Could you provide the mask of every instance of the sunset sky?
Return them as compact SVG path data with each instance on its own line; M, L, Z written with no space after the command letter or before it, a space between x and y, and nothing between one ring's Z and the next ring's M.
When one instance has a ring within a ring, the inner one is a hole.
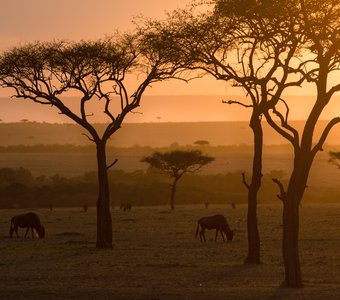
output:
M133 0L126 0L122 1L114 0L32 0L26 1L18 0L2 1L0 16L0 51L1 51L33 41L42 40L64 39L68 40L97 39L113 34L116 28L122 31L133 29L132 19L140 15L155 18L164 18L167 11L184 7L190 0L145 0L141 1ZM222 97L215 98L212 108L207 111L202 103L210 104L209 100L201 102L201 106L197 106L192 110L193 99L177 111L174 105L163 106L157 105L157 112L149 100L147 106L149 111L143 110L143 105L140 110L143 114L129 116L127 121L147 122L156 120L157 117L167 115L164 121L187 121L228 120L227 114L224 118L220 108ZM226 85L215 80L196 80L188 84L178 81L163 82L152 86L145 94L149 95L225 95L227 90ZM53 122L66 121L61 116L51 110L34 103L19 103L15 100L0 101L0 119L6 122L24 119ZM0 96L9 96L12 91L0 89ZM170 115L167 111L173 111Z
M97 39L113 34L116 28L122 31L133 29L132 19L139 15L155 18L164 18L167 12L177 8L184 8L191 0L145 0L141 1L133 0L126 0L122 1L114 0L33 0L26 1L20 0L1 1L0 15L0 51L1 51L33 41L42 40L64 39L68 40ZM152 118L140 118L140 122L151 121L158 115L165 115L170 109L174 113L167 116L169 121L194 121L248 120L249 115L242 113L243 109L231 110L221 104L221 99L227 99L233 95L241 95L243 91L231 87L222 82L212 79L205 78L187 83L173 80L155 84L146 91L145 95L222 95L214 100L212 107L207 110L210 100L206 101L204 105L197 106L195 102L187 103L178 110L173 107L164 107L163 111L158 106L158 111L151 112ZM7 101L0 101L0 118L4 121L17 121L28 117L18 107ZM293 119L303 119L306 115L305 103L306 99L299 101L298 108L292 114ZM311 94L312 90L306 89L295 89L290 92L290 96ZM49 121L50 115L42 116L40 106L35 113L40 115L39 121ZM12 91L0 89L0 97L9 96ZM31 114L37 104L23 110ZM334 111L338 105L333 102L330 111ZM221 117L221 111L226 110L226 115ZM194 105L195 116L191 113ZM152 110L152 105L147 106ZM185 116L191 115L189 119ZM13 115L13 111L18 112ZM325 118L329 117L325 113ZM35 119L31 116L30 120Z
M23 45L28 42L39 40L65 39L70 40L93 39L103 38L108 35L112 35L116 29L123 31L128 30L133 28L132 20L139 15L155 18L164 18L167 11L171 11L177 8L184 8L191 0L144 0L140 1L134 0L51 0L31 0L27 1L17 0L11 0L9 1L1 1L0 22L0 50L5 50L13 46ZM147 91L148 94L158 95L161 94L224 94L226 90L225 84L216 82L216 80L204 80L205 84L198 81L189 85L181 82L163 83L161 86L157 85ZM0 90L0 95L5 95L6 91Z

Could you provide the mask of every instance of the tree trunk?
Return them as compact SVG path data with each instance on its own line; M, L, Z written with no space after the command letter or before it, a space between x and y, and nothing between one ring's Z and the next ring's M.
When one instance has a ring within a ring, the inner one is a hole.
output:
M285 274L284 281L282 286L285 287L298 288L302 287L302 280L300 263L299 256L298 240L299 226L299 206L296 199L293 200L287 197L287 201L284 205L283 214L283 258L284 262Z
M171 191L170 206L171 210L174 210L175 206L175 198L177 183L179 179L177 178L175 178L173 183L172 186Z
M262 160L263 138L263 134L260 117L254 111L251 119L250 126L252 128L254 137L254 153L252 171L252 178L251 183L248 189L248 209L247 222L248 244L248 254L245 263L254 264L260 264L260 240L257 219L257 198L259 190L261 186L262 172Z
M283 287L298 288L302 287L302 279L299 255L299 208L305 189L311 165L307 154L297 156L295 161L293 170L287 190L287 196L283 203L284 204L283 213L283 258L285 273L284 281L282 285Z
M97 248L112 248L112 221L110 207L110 202L109 185L107 167L106 162L105 143L101 142L97 144L97 152L98 174L99 190L99 194L97 202L97 242L96 244Z

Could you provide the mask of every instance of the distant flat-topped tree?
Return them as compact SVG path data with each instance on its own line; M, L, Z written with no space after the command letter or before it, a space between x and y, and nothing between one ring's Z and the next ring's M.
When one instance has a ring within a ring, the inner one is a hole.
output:
M211 144L208 142L210 141L202 140L198 140L194 142L195 145L204 146Z
M335 165L340 169L340 152L338 151L330 151L329 154L329 162Z
M213 161L215 159L209 156L203 155L201 151L197 150L187 151L177 150L167 152L155 152L151 155L144 158L140 161L148 163L152 167L160 170L164 173L169 175L173 180L171 192L170 206L171 210L174 210L175 204L175 195L176 191L177 183L185 173L194 173L198 171L205 165Z
M96 145L98 170L99 192L97 203L97 248L112 248L112 224L110 208L110 195L107 171L117 160L108 164L106 160L106 144L109 138L120 128L125 117L140 105L141 98L146 88L152 83L176 76L176 71L180 69L181 63L177 56L173 59L166 46L152 35L130 34L118 34L114 37L95 41L68 42L58 41L42 43L36 42L21 47L13 48L0 56L0 83L2 87L14 89L14 97L35 102L49 107L53 107L81 126L86 130L86 136ZM91 117L99 112L103 121L107 124L105 128L99 132L91 122ZM138 74L138 81L133 87L127 85L126 78L134 72ZM64 98L69 95L75 96L79 99L70 105Z

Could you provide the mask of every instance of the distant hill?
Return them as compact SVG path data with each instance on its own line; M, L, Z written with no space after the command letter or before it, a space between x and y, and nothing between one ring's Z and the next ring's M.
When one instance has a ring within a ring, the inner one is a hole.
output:
M135 145L157 147L166 147L174 143L181 145L189 145L198 140L207 140L212 146L223 145L239 145L243 144L248 145L252 144L252 133L247 122L198 122L176 123L125 123L122 127L111 139L109 145L119 147L129 147ZM0 124L0 146L12 145L61 144L88 145L93 144L81 133L86 133L83 129L77 125L71 124L58 124L27 122L22 122L18 123L4 123ZM268 145L275 144L285 144L288 142L282 138L275 132L263 121L264 133L264 143ZM340 126L334 128L327 140L327 144L340 145ZM320 121L316 131L315 138L319 137L322 129L326 126L327 121ZM293 121L292 124L300 130L305 122L302 121ZM105 127L101 124L97 124L99 131Z

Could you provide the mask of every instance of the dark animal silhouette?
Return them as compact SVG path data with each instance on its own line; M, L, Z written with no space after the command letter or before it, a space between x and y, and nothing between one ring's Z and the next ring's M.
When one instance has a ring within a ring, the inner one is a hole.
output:
M196 232L196 239L198 235L199 232L201 242L206 240L205 235L205 231L206 229L210 230L212 229L216 229L215 240L216 243L217 239L218 232L220 232L224 241L224 233L226 236L228 241L232 241L234 233L230 228L225 217L222 215L213 215L215 216L204 217L198 220L198 222Z
M120 207L121 211L123 208L124 213L126 211L131 211L132 207L132 204L128 202L124 202L126 203L121 203Z
M37 214L32 212L29 212L29 213L18 215L11 218L10 235L11 239L14 231L15 232L17 237L18 237L18 227L23 228L27 228L25 235L25 239L27 235L30 228L31 229L32 237L33 238L34 238L33 229L38 233L40 239L45 237L45 230L41 223L39 218Z

